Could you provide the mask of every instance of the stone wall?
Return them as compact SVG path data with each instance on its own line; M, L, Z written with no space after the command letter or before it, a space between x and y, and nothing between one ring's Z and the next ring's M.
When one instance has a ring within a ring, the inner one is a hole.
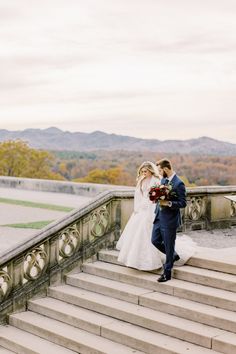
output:
M187 206L183 212L183 230L193 230L223 228L231 227L236 225L236 203L227 198L231 196L236 195L236 186L208 186L204 187L187 188Z
M37 179L26 178L10 177L0 176L0 188L14 188L18 189L39 191L46 192L65 193L91 197L95 196L104 191L117 189L130 190L134 187L119 186L102 184L88 183L80 183L74 182L60 181Z
M226 228L236 226L236 202L225 197L236 196L236 186L207 186L205 187L201 187L187 188L187 207L181 210L182 218L182 225L178 231L199 230L206 230ZM121 203L122 216L121 221L121 231L122 231L128 220L133 210L133 199L123 199Z

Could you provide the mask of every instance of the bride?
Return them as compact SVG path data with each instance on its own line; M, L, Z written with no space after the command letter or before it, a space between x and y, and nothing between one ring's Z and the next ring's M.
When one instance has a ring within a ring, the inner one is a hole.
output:
M149 191L152 186L160 181L158 170L155 164L149 161L144 161L138 169L137 174L137 182L134 197L134 210L128 222L125 227L123 232L118 241L116 247L119 251L118 261L126 265L126 266L146 271L161 268L165 260L164 255L151 243L151 238L154 216L155 216L154 212L156 204L149 200ZM178 265L182 265L192 256L196 248L196 244L187 236L181 236L176 238L176 246L175 248L180 257L179 261L174 264Z

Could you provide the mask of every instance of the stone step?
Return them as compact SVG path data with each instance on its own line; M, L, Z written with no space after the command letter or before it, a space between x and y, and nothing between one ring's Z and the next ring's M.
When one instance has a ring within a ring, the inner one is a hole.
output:
M2 347L0 347L0 354L14 354L16 353L9 350Z
M199 247L195 255L188 260L186 264L192 266L220 272L225 273L236 275L236 267L235 260L234 256L230 258L224 255L224 250L218 250L210 249L202 247ZM122 264L117 261L117 259L119 252L120 251L114 250L100 250L98 257L99 260L116 264Z
M143 288L119 282L109 279L100 277L88 273L80 272L82 273L71 274L66 277L66 284L70 285L85 289L90 291L94 291L98 293L129 302L133 303L138 304L140 295L147 294L145 293L150 293L150 290Z
M185 266L178 267L178 266L174 267L173 276L178 279L213 287L225 290L236 292L236 275L225 273L218 271L201 268L193 267L195 266L183 265ZM114 264L123 265L117 261L118 256L119 252L115 250L103 250L99 252L98 259L102 261ZM158 271L154 273L161 273Z
M187 265L180 267L174 267L174 276L175 278L199 284L208 286L233 292L236 292L236 276L234 275L206 269L193 267L194 266L188 266Z
M77 353L92 354L129 354L133 353L138 354L144 354L143 352L137 351L133 348L117 343L113 341L77 328L39 314L29 311L11 315L9 319L11 325L26 331L62 346L64 351L69 349Z
M231 354L236 353L236 337L234 333L228 333L228 335L223 335L222 337L220 336L214 339L213 342L213 349L225 354Z
M123 265L117 260L118 258L119 251L115 250L111 250L103 249L98 253L98 260L105 262L121 265Z
M236 271L235 254L228 251L228 249L208 249L203 247L198 249L200 250L192 257L188 260L187 264L193 266L208 269L217 271L236 275Z
M12 353L12 352L20 354L43 354L47 353L54 354L75 354L76 352L65 348L46 340L39 337L30 333L15 327L11 326L2 326L0 329L0 343L6 348L12 351L0 352L1 354L6 353Z
M93 263L85 263L83 266L83 271L87 273L106 278L126 283L148 289L164 293L186 299L207 304L224 309L234 311L236 310L236 297L234 292L218 289L181 280L173 279L165 283L157 283L157 275L149 272L143 272L130 268L98 261Z
M188 320L183 318L179 318L175 316L127 302L96 293L91 292L86 290L67 285L64 285L53 288L49 288L49 296L94 311L98 312L129 323L143 327L150 330L169 335L176 338L208 348L211 348L213 339L218 336L222 336L229 333L228 332L199 323Z
M231 311L218 308L210 305L204 304L170 295L156 292L151 293L142 295L139 299L139 305L158 310L163 312L168 313L191 320L197 322L228 331L236 333L236 312Z
M67 276L67 284L112 297L134 303L157 310L168 313L191 320L209 325L215 327L236 333L236 312L226 310L184 299L170 295L152 291L146 289L128 285L117 281L99 277L85 273L78 273Z
M203 354L212 354L217 352L209 349L208 349L174 338L125 322L97 313L97 312L82 308L76 306L62 301L47 297L42 299L36 299L29 302L29 309L38 313L66 323L70 323L74 326L102 336L117 342L119 342L145 352L146 353L156 354L157 353L170 354L177 353L182 354L186 353Z
M53 298L49 297L45 297L28 301L28 308L29 310L54 319L74 326L75 327L85 330L96 335L101 335L101 327L106 325L112 322L113 320L112 318L102 314L90 311L90 310Z

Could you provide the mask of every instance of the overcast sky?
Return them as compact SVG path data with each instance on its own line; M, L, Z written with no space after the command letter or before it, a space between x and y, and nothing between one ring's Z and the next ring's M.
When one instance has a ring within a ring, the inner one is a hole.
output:
M100 130L107 132L146 138L167 139L185 139L206 136L236 143L236 0L230 0L19 0L0 0L0 129L13 130L31 128L44 128L55 126L63 130L89 132Z

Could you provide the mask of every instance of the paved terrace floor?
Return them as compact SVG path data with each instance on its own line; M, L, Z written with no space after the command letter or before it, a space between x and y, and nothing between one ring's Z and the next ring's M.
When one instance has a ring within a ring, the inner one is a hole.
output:
M236 264L236 227L233 227L229 229L218 229L210 231L202 230L196 231L192 231L187 233L198 245L196 256L199 256L201 258L216 261L220 263L227 263L235 268Z
M53 221L58 219L65 215L68 211L64 210L57 210L47 209L42 207L38 208L37 203L41 203L45 204L70 208L77 208L91 200L92 198L63 193L54 193L4 188L0 188L0 242L1 246L0 255L20 243L32 237L39 231L34 228L30 228L30 223L35 223L45 221ZM187 234L198 244L198 253L207 258L216 258L223 261L226 259L236 264L236 227L229 229L225 229L208 231L204 230L188 232ZM14 204L9 204L9 200L31 202L36 203L34 207ZM17 227L12 224L19 224ZM21 226L27 224L25 228Z

